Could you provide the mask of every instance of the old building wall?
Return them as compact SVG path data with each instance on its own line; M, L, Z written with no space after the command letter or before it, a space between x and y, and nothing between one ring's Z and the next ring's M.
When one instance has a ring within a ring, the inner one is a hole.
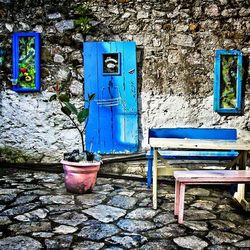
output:
M1 93L1 120L0 125L1 137L0 144L2 156L20 162L33 160L40 162L56 162L61 158L64 151L78 148L79 142L77 133L70 125L61 121L66 119L60 112L58 105L48 102L49 97L53 92L53 87L56 81L60 81L65 89L69 89L77 104L81 106L83 90L82 41L136 41L137 47L138 75L139 130L140 150L144 150L147 146L147 130L151 127L191 127L230 127L237 128L241 137L245 139L250 139L250 114L249 105L250 101L249 78L245 79L245 102L243 116L220 115L213 111L213 79L214 55L216 49L241 49L246 59L250 56L250 24L249 20L250 12L250 3L241 0L195 1L174 0L166 1L128 0L106 1L64 1L28 0L22 1L0 0L0 46L6 50L6 61L0 72ZM40 93L15 93L11 89L12 70L11 65L12 54L11 49L12 44L11 36L14 31L36 31L41 33L41 77L42 87ZM74 22L79 16L77 6L87 4L91 12L94 29L88 34L84 34L74 26ZM248 64L245 70L249 71Z

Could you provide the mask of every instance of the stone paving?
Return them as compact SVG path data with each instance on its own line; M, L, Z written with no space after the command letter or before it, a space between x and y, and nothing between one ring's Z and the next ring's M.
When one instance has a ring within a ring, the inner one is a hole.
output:
M30 172L10 169L1 173L0 182L0 249L85 249L89 250L100 249L139 249L143 250L152 249L250 249L250 215L237 207L226 188L219 188L189 187L186 194L184 225L179 225L173 215L174 199L174 186L170 184L159 184L159 206L157 210L152 210L151 190L147 189L146 182L122 179L98 178L96 186L92 194L74 195L66 192L63 181L63 175L59 174L40 172Z

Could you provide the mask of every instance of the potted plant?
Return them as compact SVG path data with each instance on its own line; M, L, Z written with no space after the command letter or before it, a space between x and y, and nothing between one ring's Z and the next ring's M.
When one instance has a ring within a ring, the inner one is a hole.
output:
M85 104L85 107L77 108L70 100L70 95L65 92L60 92L59 85L57 82L55 89L56 93L50 97L50 101L57 100L61 107L62 113L66 115L68 119L79 133L81 140L81 150L73 150L73 152L67 153L64 154L64 158L61 162L63 166L64 172L64 179L66 188L68 192L81 194L84 193L91 192L96 182L97 172L99 171L101 159L99 155L89 152L85 150L84 136L89 117L90 105L94 98L95 98L95 94L88 95L88 99L84 100Z

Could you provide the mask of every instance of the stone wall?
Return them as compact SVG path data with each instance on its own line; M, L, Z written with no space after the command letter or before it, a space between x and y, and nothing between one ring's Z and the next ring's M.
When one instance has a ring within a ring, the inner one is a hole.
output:
M82 41L121 41L134 40L137 44L138 76L139 130L140 150L144 150L147 146L147 130L151 127L173 127L177 126L214 127L231 127L239 129L239 135L245 139L250 139L250 112L249 105L250 99L249 78L245 79L245 101L244 112L242 116L223 116L213 112L213 68L215 49L241 49L247 60L250 53L250 24L249 20L250 12L250 4L244 0L190 1L178 0L162 1L132 0L66 1L28 0L24 1L0 0L0 46L6 49L6 63L1 69L0 77L1 89L1 120L0 124L1 138L0 144L2 156L20 162L26 161L53 162L58 162L64 151L76 148L79 143L77 134L71 126L61 121L66 118L60 114L59 107L54 103L48 102L49 97L53 92L53 86L57 80L63 83L64 88L69 89L78 105L82 103L83 86ZM42 89L40 93L28 94L15 93L11 89L12 70L11 65L11 36L13 31L37 31L41 33L41 55ZM85 35L75 27L74 21L80 17L76 7L86 3L91 11L93 31ZM246 71L250 71L247 65Z

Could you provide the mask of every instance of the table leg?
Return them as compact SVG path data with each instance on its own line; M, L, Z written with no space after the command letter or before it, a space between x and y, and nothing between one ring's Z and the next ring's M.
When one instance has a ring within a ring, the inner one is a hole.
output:
M234 194L234 198L241 204L241 201L244 200L245 200L245 184L238 184L237 188L237 192ZM248 152L246 151L242 152L241 151L242 156L239 163L239 170L243 170L246 169L247 157Z
M157 154L157 150L159 149L155 148L152 150L154 150L153 163L153 209L157 209L157 160L158 162Z
M180 185L179 181L176 180L175 185L175 201L174 214L175 216L178 215L179 211L179 207L180 195Z
M178 223L180 224L183 224L184 210L184 204L185 188L185 183L180 183L180 188L179 203L178 219Z

